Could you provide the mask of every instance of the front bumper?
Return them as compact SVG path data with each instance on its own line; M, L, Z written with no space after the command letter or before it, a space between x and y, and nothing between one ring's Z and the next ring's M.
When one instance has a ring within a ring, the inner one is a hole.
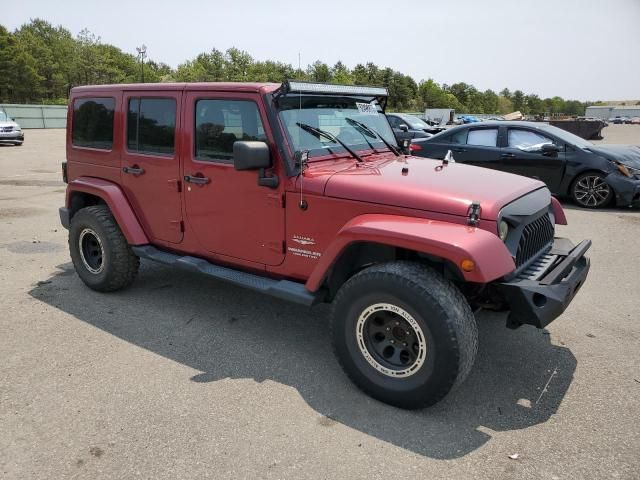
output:
M24 134L21 132L11 132L7 133L0 133L0 143L8 143L23 142L24 140Z
M591 240L585 240L575 247L568 239L556 238L552 247L541 259L525 271L512 280L501 282L496 285L511 310L507 319L507 327L516 328L523 324L528 324L543 328L564 312L586 279L590 266L589 258L584 255L591 245Z
M615 172L606 176L606 181L613 189L615 193L617 206L640 206L640 179L636 178L630 178L616 172Z

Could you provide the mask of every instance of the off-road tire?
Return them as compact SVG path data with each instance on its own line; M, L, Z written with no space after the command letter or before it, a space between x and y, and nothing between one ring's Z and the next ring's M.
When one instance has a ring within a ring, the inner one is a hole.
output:
M411 409L427 407L436 403L464 381L473 366L478 347L478 333L475 318L466 299L454 285L430 267L416 262L399 261L375 265L361 271L348 280L340 289L334 299L330 325L334 351L342 368L350 379L367 394L383 402L402 408ZM426 357L418 370L406 377L395 378L383 373L372 366L363 353L357 335L358 320L371 306L382 302L394 305L410 314L423 332L426 345Z
M613 188L606 183L604 174L597 172L586 172L577 176L572 183L570 193L573 201L579 206L583 208L595 209L608 207L614 201L615 195ZM589 194L590 186L593 188L600 186L607 189L607 195L603 198L600 193ZM586 198L581 196L586 194Z
M69 232L69 244L70 254L76 271L85 284L91 289L102 292L109 292L119 290L131 284L135 278L139 268L139 258L133 253L117 223L106 204L82 208L72 217ZM90 265L84 263L81 250L80 239L82 232L92 232L100 243L102 248L102 254L101 267L92 273Z

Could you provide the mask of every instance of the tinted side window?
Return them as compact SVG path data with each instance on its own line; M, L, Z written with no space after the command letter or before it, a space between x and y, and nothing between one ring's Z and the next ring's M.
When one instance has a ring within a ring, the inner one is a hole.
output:
M72 127L72 144L76 146L110 150L113 144L113 127L115 102L114 98L83 98L74 100L73 110Z
M266 137L257 106L254 102L238 100L198 100L196 104L195 135L195 157L202 160L231 160L233 156L233 143L240 140L249 141L265 141Z
M129 151L138 152L166 154L171 155L174 151L174 146L176 111L176 103L174 99L149 98L133 98L129 100L127 127L127 147Z
M472 145L494 147L498 144L497 143L498 129L479 129L475 130L470 130L468 134L467 141L467 145Z
M531 131L519 129L508 129L508 147L517 148L525 150L529 149L532 147L539 146L543 144L550 144L554 142L551 139L538 133Z
M456 144L461 144L463 145L467 143L467 137L468 131L467 129L463 129L449 136L449 139L451 143Z

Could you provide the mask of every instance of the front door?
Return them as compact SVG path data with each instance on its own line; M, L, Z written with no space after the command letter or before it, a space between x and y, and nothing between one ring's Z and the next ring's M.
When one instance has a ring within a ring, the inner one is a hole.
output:
M180 127L176 113L180 104L182 93L179 91L153 92L125 92L122 109L126 117L125 140L121 163L122 167L122 183L125 193L148 236L157 242L180 243L183 235L181 227L182 216L179 186L180 172L179 155L176 139L176 128Z
M212 253L267 265L279 265L284 259L285 217L282 185L276 189L257 185L258 171L236 171L233 165L233 142L241 140L264 141L271 146L272 156L276 150L258 94L234 94L190 91L185 96L184 122L189 144L189 153L185 155L183 168L185 201L187 222L202 248Z
M522 128L513 128L509 127L507 133L506 144L501 150L501 164L503 170L543 181L553 193L558 192L564 169L565 157L564 146L539 132ZM551 153L542 151L541 146L545 144L556 144L560 151Z

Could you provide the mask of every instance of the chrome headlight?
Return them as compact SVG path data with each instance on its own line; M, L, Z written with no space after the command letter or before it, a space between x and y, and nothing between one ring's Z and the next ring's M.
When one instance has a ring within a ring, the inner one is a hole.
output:
M502 219L499 223L498 228L498 234L500 239L504 242L506 239L508 235L509 231L509 226L507 222L503 220Z

